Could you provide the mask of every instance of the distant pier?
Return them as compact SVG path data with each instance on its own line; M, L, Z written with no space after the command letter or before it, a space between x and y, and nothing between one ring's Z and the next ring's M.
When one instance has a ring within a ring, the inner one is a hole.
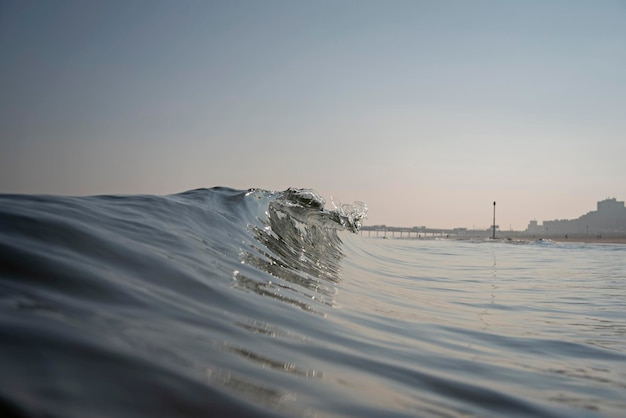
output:
M492 240L492 227L484 229L476 229L458 228L450 229L419 227L396 227L384 225L374 225L370 226L363 226L360 231L361 236L376 238L403 239L430 239L445 238L466 240L469 239L483 239ZM619 231L600 234L572 233L560 234L562 233L537 233L525 231L512 231L514 230L502 231L496 224L496 229L500 235L502 240L526 240L533 241L539 239L548 239L563 242L615 243L626 244L626 232Z
M361 229L361 235L367 235L368 237L391 238L400 238L413 239L436 237L448 237L452 235L457 235L466 231L464 228L446 229L421 227L397 227L382 225L373 225L371 226L363 226Z

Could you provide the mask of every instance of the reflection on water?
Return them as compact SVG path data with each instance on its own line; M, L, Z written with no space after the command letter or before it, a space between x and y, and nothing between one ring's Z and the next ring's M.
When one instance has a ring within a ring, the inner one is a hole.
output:
M500 399L505 409L517 404L521 409L496 412L497 406L485 398L482 406L476 397L465 399L465 414L482 416L528 415L547 416L586 416L597 413L603 416L619 416L626 405L622 398L626 388L626 359L625 330L626 288L615 285L616 275L626 279L625 248L610 251L570 246L523 245L466 243L451 241L387 240L365 239L358 242L350 236L344 242L348 255L343 271L344 279L337 303L343 307L338 316L363 340L366 335L371 345L378 348L381 359L394 359L408 369L416 368L427 374L416 381L429 380L428 375L447 376L440 383L450 397L458 400L463 394L454 389L459 382L468 382L470 391L492 390L493 399ZM366 253L376 254L377 266L368 263L366 269L351 260L356 253L360 263ZM483 411L470 413L472 403ZM449 404L448 414L455 409Z
M238 394L249 401L258 403L275 410L282 410L287 412L294 407L288 405L296 400L296 395L292 393L282 390L278 390L260 382L242 376L238 376L230 371L216 370L208 369L206 372L206 377L211 383L228 389ZM298 411L294 408L291 412L295 413ZM299 414L293 416L299 416Z
M262 356L248 349L231 346L225 343L224 348L229 351L240 355L246 359L256 363L262 367L293 374L301 377L312 378L323 378L323 373L314 369L300 369L294 363L290 363L274 360L268 357Z
M278 199L268 204L267 219L260 220L262 224L250 228L255 241L246 246L240 254L241 267L233 272L233 288L247 291L317 315L321 318L326 317L325 309L335 307L336 285L341 282L341 263L343 256L336 223L329 221L327 214L315 199L294 200L294 195L287 199ZM256 345L242 345L242 338L237 342L224 342L222 349L239 357L259 368L304 379L325 379L325 374L320 368L300 367L296 361L285 361L266 348L262 354ZM249 379L242 383L242 378L238 377L233 385L233 377L230 373L223 383L231 389L237 390L242 396L267 397L261 401L285 412L285 403L296 400L296 395L285 391L269 390L264 386L260 387ZM262 335L273 340L272 344L277 348L287 343L310 344L310 338L277 328L274 324L261 321L237 321L238 326L252 333ZM304 411L299 411L288 415L302 415ZM268 276L262 276L259 272L265 272Z

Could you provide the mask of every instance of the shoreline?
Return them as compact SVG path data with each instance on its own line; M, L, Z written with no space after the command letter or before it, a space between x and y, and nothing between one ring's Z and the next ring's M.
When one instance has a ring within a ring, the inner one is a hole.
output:
M549 237L546 238L556 242L564 243L568 242L577 243L581 243L616 244L626 244L626 237L570 237L566 238L562 236L557 237Z
M622 235L604 236L589 236L575 235L571 236L557 235L559 236L551 235L544 236L538 235L532 236L516 234L503 235L496 236L496 240L525 241L530 242L540 240L548 240L560 243L576 243L599 244L613 244L626 245L626 236ZM490 237L483 235L453 235L441 234L439 235L429 235L421 237L414 237L386 235L375 237L367 237L370 238L393 239L409 239L420 240L443 239L470 240L489 240Z

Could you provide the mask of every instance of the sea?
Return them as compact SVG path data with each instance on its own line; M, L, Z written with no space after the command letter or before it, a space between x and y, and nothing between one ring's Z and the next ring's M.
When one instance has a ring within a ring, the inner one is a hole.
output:
M626 245L494 240L416 239L381 239L358 231L367 218L367 206L359 202L335 205L310 189L269 190L216 187L166 195L116 195L80 197L41 195L0 195L0 417L448 417L621 417L626 415Z

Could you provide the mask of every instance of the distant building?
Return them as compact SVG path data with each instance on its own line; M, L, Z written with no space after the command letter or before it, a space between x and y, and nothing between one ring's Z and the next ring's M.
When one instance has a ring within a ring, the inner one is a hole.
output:
M589 212L574 220L560 220L544 221L543 226L538 225L537 221L530 221L526 232L532 234L544 234L548 235L561 234L591 234L614 233L626 233L626 208L623 201L618 201L614 198L609 198L602 201L597 202L597 210Z
M532 234L538 234L543 232L543 229L541 225L538 225L538 222L535 220L531 220L527 228L526 232Z

